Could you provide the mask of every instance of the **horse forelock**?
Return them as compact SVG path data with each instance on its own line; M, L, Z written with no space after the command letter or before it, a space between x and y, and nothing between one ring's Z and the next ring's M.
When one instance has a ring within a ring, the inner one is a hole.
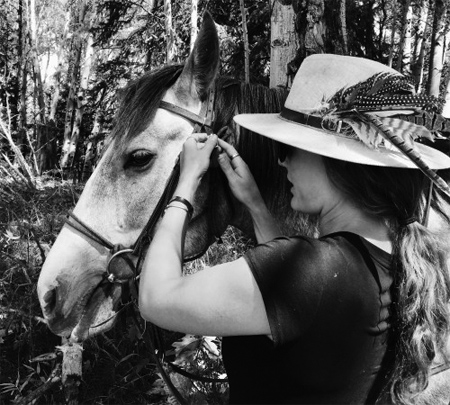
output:
M109 141L114 143L116 150L120 151L135 137L147 128L152 120L162 98L166 90L172 86L181 73L183 66L181 63L176 65L169 65L147 73L127 85L122 91L122 95L120 105L114 121L115 125L109 137Z

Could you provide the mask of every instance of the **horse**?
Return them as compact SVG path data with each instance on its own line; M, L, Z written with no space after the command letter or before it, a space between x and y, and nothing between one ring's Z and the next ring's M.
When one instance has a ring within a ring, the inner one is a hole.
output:
M81 341L112 328L117 317L123 288L121 282L137 276L133 272L139 268L139 259L133 253L143 254L160 217L162 208L176 181L177 158L184 142L193 131L205 126L233 144L248 164L270 209L280 220L286 232L314 234L314 227L306 225L307 221L290 210L289 195L284 174L278 164L276 143L234 126L232 118L236 113L280 111L287 93L281 89L269 89L263 86L244 84L234 79L217 75L219 60L219 42L214 22L210 15L206 13L193 50L183 65L169 65L146 74L133 82L123 91L121 105L116 117L116 123L106 143L102 158L89 179L68 221L63 227L45 261L38 282L38 295L44 316L50 329L56 334L69 338L73 341ZM194 202L194 213L188 228L185 243L185 259L189 260L202 254L224 231L230 223L250 235L251 223L247 214L230 193L226 179L214 161L202 180Z

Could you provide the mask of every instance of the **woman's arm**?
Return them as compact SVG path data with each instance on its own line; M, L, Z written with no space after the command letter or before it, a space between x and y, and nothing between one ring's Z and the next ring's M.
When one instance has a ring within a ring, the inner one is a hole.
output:
M206 335L232 335L271 334L262 297L247 262L243 259L204 270L189 276L182 277L182 249L186 230L188 213L183 208L183 204L176 204L177 207L168 208L160 224L147 253L141 273L139 303L141 314L144 318L162 327L187 333ZM204 148L198 148L195 138L186 141L182 155L180 180L175 194L191 202L201 178L208 168L210 155L217 143L217 136L211 136L204 144Z

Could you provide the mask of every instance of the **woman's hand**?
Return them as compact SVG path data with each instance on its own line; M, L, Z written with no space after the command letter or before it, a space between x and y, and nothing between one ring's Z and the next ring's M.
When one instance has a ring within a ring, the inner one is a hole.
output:
M228 180L231 189L234 196L249 209L253 208L256 205L262 203L264 204L258 187L253 176L244 160L239 155L235 148L219 138L218 143L223 152L219 154L218 161Z
M217 135L209 135L202 133L194 133L185 141L181 157L181 168L180 179L189 181L190 180L198 183L209 168L210 162L210 157L212 152L217 145Z
M218 160L219 164L226 176L233 194L240 202L244 204L249 211L253 221L255 235L258 243L263 243L273 239L276 237L281 236L281 232L278 226L278 222L273 218L264 201L252 174L244 161L239 155L235 148L219 138L218 143L223 152L219 154Z

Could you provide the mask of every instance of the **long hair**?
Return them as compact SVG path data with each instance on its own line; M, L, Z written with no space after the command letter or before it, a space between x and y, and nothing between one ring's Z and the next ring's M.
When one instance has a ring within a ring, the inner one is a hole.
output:
M387 387L395 403L412 404L413 396L427 388L430 367L436 355L444 353L450 325L449 301L450 295L450 275L447 268L445 244L448 239L442 232L433 232L420 223L426 212L427 195L432 192L434 199L433 208L448 225L448 205L430 186L430 182L419 170L368 166L328 158L324 158L328 175L335 186L349 196L367 213L383 219L389 227L393 243L393 303L390 341L394 350L394 360L390 367L390 380ZM414 223L406 220L410 218L418 218Z

